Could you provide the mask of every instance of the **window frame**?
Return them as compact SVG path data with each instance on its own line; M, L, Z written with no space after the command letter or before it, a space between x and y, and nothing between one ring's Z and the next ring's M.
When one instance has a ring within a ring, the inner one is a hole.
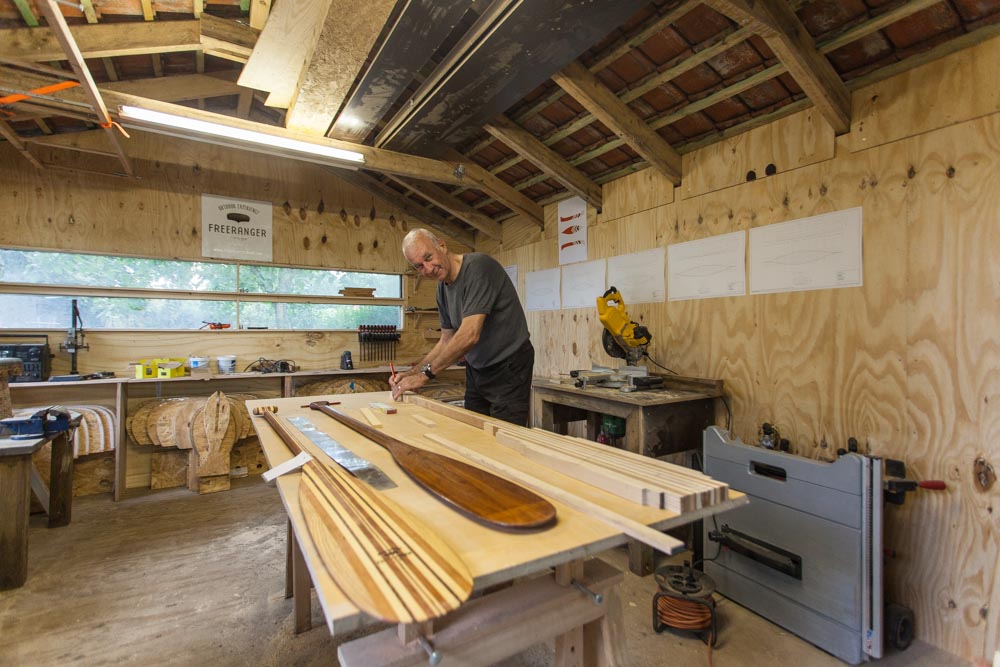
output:
M318 305L370 305L399 307L399 329L405 324L404 273L369 271L340 268L271 263L259 263L234 260L230 261L207 258L196 259L153 257L134 255L4 246L4 250L113 257L198 263L232 264L236 267L237 291L202 291L150 288L94 287L48 283L21 283L0 281L0 294L34 295L41 296L189 300L234 302L236 306L237 320L229 331L260 331L256 329L245 329L240 326L241 313L240 304L252 302L313 304ZM242 292L239 283L242 266L265 266L269 268L281 268L324 271L341 271L350 273L396 276L400 279L400 297L359 297L283 294L279 293L269 294ZM90 328L95 331L122 332L178 331L191 332L200 330L196 328L173 329L117 328ZM313 331L352 332L356 329L336 329L314 328L291 329L273 328L266 331L302 332ZM32 330L50 330L46 328L28 327Z

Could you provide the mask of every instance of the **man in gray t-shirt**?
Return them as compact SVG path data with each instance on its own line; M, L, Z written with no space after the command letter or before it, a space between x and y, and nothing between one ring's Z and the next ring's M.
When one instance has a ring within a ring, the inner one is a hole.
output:
M421 276L438 280L437 301L441 323L442 337L431 351L408 371L390 379L394 399L400 400L404 391L420 389L439 372L464 357L467 362L465 408L522 425L527 425L534 351L530 343L526 320L514 286L500 264L490 256L478 252L461 255L449 253L444 242L425 229L414 229L403 240L403 254Z

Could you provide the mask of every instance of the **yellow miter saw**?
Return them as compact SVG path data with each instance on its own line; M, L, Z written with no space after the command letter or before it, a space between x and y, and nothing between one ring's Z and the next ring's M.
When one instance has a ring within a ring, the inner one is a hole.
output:
M616 287L612 286L597 301L599 318L605 329L602 335L602 342L605 352L613 357L625 359L628 366L635 366L645 356L647 348L651 340L651 335L647 328L632 321L626 312L624 302Z

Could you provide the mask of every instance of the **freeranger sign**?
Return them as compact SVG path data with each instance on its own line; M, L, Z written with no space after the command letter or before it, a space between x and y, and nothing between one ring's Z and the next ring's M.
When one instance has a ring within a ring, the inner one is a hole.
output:
M242 259L268 262L272 260L272 206L270 202L236 199L212 195L203 194L201 206L202 220L202 253L204 257L228 259Z

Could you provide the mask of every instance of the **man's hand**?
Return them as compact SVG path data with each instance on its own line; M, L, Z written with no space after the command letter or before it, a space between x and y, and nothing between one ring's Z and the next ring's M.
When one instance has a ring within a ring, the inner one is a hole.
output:
M407 391L417 391L428 383L428 378L422 373L410 375L400 375L390 379L390 386L392 390L392 396L395 401L402 401L403 394Z

